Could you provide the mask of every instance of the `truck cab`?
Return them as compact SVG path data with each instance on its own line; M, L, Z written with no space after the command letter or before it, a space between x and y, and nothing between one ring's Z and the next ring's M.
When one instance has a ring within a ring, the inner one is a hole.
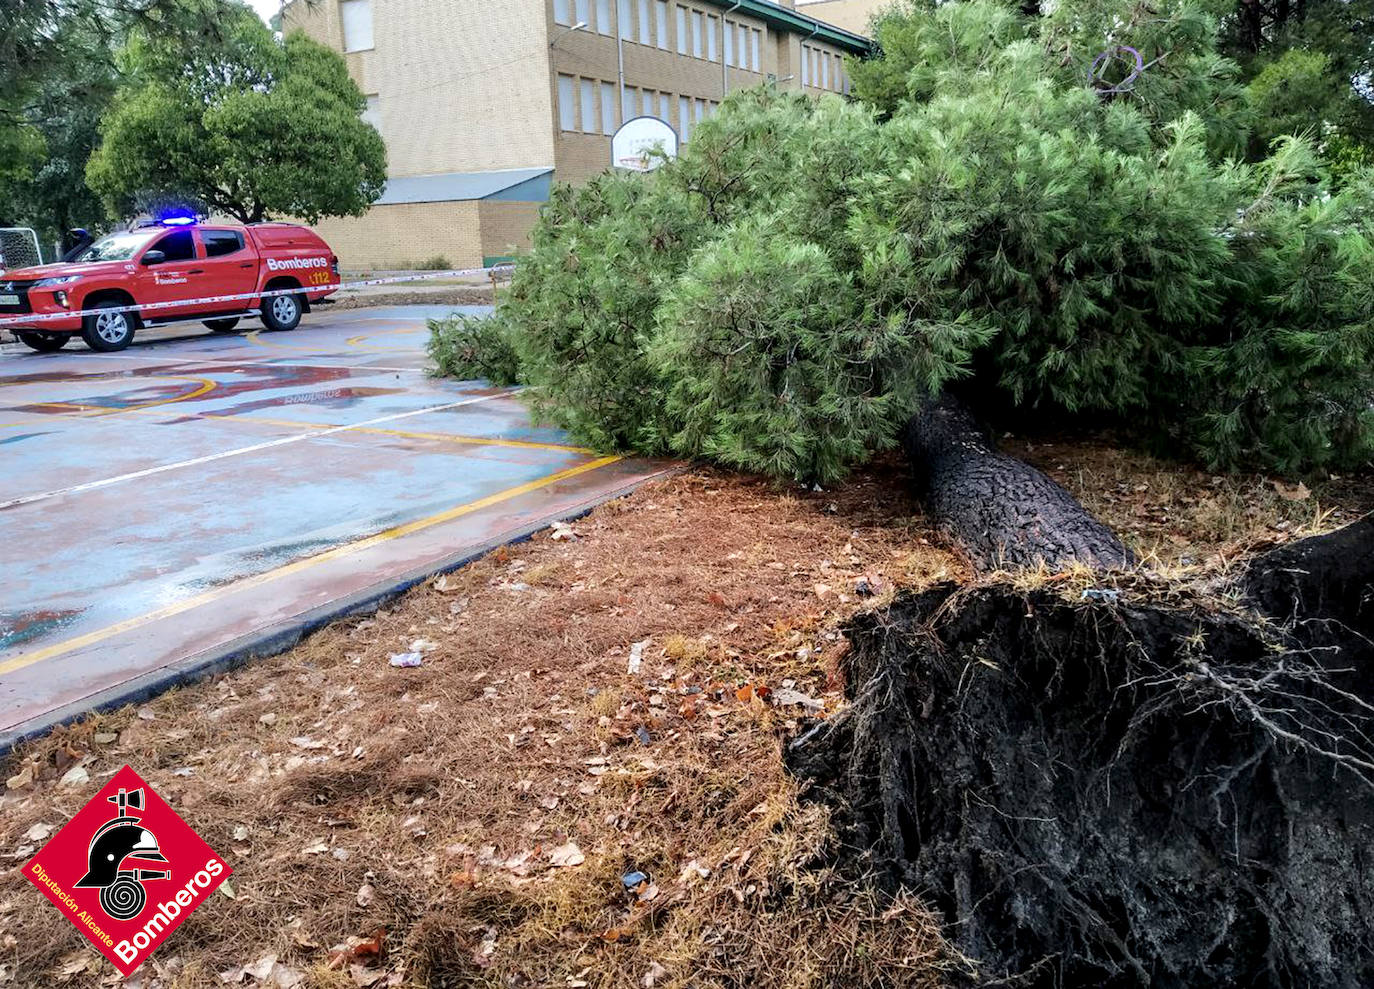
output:
M0 324L33 349L53 352L79 333L94 351L117 351L129 345L139 327L198 319L217 332L231 332L243 317L258 316L268 330L294 330L305 311L338 289L338 260L326 243L308 227L287 223L232 224L198 223L188 218L172 218L105 235L68 262L0 272Z

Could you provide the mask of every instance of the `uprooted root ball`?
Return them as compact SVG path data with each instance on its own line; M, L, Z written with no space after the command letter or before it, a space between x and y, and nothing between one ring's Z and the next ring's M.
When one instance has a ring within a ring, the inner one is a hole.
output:
M1374 717L1374 648L1359 630L1373 628L1374 525L1367 521L1263 556L1227 586L1231 596L1151 592L1147 577L1115 594L1064 593L1062 581L1028 591L994 583L960 591L951 584L899 597L889 608L858 617L849 628L851 713L792 745L794 766L847 806L857 847L874 847L900 881L926 891L959 948L981 962L983 976L1031 986L1368 986L1374 983Z

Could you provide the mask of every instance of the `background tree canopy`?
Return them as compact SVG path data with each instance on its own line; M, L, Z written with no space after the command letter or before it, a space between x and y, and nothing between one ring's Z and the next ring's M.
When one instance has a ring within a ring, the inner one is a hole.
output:
M953 387L990 414L1074 416L1215 464L1301 471L1363 463L1374 450L1374 184L1356 162L1336 180L1319 136L1285 133L1283 99L1265 103L1222 48L1227 12L1196 0L1166 0L1136 13L1104 0L1064 0L1045 16L988 0L899 7L877 25L883 57L850 66L859 104L760 89L732 94L673 162L647 176L606 174L578 190L556 189L487 340L496 334L514 354L541 410L595 446L699 456L781 477L828 481L875 450L886 448L925 396ZM1094 56L1123 43L1138 48L1149 65L1133 86L1117 93L1087 77ZM457 320L436 326L434 352L449 373L472 374L473 324Z
M360 118L366 102L339 55L298 33L279 42L252 11L240 5L228 9L219 23L194 41L142 32L136 34L120 60L126 77L101 128L103 141L87 167L88 182L115 214L128 212L147 196L180 195L248 223L274 214L301 217L312 223L323 215L360 215L382 192L386 175L385 149L377 130Z

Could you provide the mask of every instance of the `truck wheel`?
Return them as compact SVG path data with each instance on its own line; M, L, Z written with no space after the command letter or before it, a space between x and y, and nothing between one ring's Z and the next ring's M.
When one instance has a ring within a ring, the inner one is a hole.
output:
M52 332L36 331L16 331L16 335L20 341L33 350L39 352L53 352L61 349L68 342L69 334Z
M294 329L299 323L304 309L299 295L276 295L262 300L261 319L267 329L273 331L288 331Z
M239 323L239 317L213 319L204 321L204 325L216 333L225 333L232 332Z
M100 352L110 352L122 350L132 341L136 327L136 318L132 312L96 312L83 317L82 337L91 349ZM99 310L120 308L120 302L110 301L93 307Z

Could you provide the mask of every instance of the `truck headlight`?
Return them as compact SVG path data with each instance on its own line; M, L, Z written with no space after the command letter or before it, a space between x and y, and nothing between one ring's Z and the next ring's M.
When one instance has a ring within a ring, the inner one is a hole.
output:
M68 275L41 279L32 286L34 288L44 288L68 284L76 281L82 276L78 275Z

